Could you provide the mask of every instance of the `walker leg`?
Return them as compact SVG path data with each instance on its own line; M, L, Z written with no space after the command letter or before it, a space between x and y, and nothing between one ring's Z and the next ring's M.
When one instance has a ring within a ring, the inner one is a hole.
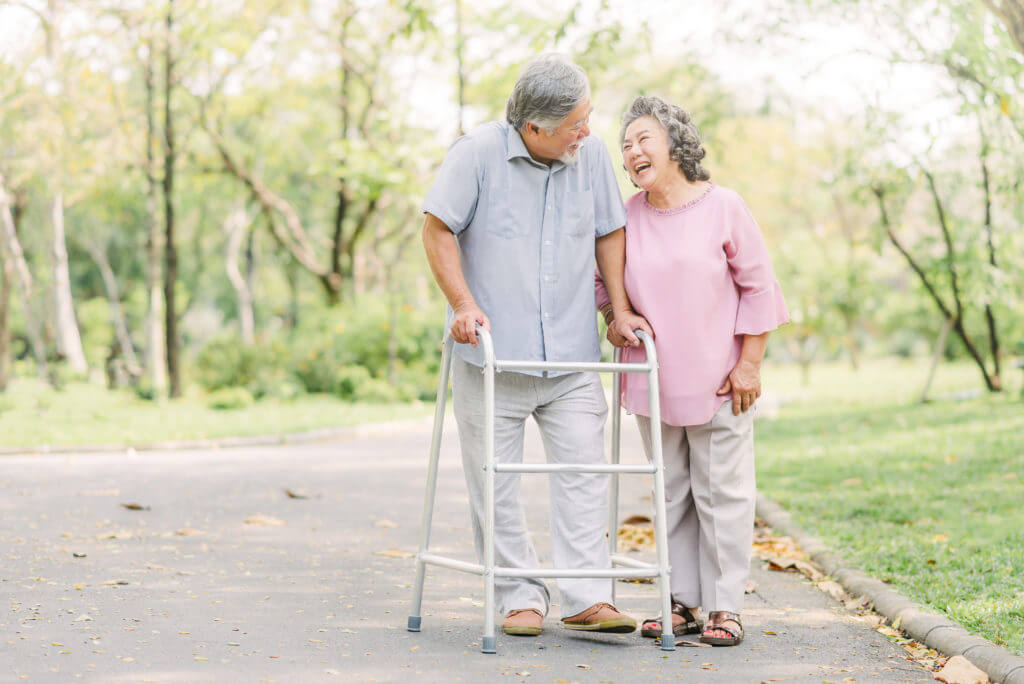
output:
M435 499L439 457L445 412L445 408L451 365L452 341L448 337L442 346L442 357L437 396L423 513L420 544L416 560L416 573L411 613L408 618L407 630L411 632L419 632L421 627L421 608L426 566L420 556L428 551L432 521L432 516Z
M654 530L660 571L659 584L661 598L662 632L660 639L660 646L663 651L675 651L675 638L672 627L670 572L668 551L664 478L664 462L662 448L660 398L658 382L658 369L654 363L648 376L652 453L656 470L654 477L655 491L654 499L655 507Z
M612 465L618 465L620 461L621 415L620 407L621 373L613 372L612 409L611 415L612 421L611 452L610 461ZM609 487L609 510L608 525L609 555L617 554L618 516L619 488L619 477L617 473L611 473ZM614 606L616 598L616 581L612 579L611 597ZM621 349L616 347L614 351L614 362L619 364L621 357Z
M495 446L494 439L495 407L493 351L484 365L484 404L485 418L484 439L485 489L484 564L485 568L484 581L485 596L484 601L485 620L481 651L486 654L496 654L495 619L495 578L494 574L495 560L494 544L495 522L495 469Z

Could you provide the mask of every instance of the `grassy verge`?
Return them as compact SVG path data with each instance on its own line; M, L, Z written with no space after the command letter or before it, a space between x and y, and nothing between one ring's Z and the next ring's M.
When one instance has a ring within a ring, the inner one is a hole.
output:
M13 383L0 398L0 447L35 447L43 445L148 444L162 441L277 434L329 427L337 427L426 416L433 406L422 404L351 404L326 395L307 395L288 401L266 400L244 408L227 410L215 410L208 407L203 396L197 393L161 404L141 400L129 391L108 391L103 387L87 383L72 383L59 392L36 380L22 378Z
M795 369L769 369L765 380L772 389L789 398L776 419L759 422L756 434L759 488L789 510L801 524L862 569L964 625L969 630L1024 656L1024 405L1019 396L1020 380L1014 377L1006 393L959 401L945 399L923 405L913 403L925 375L923 364L887 362L870 364L857 375L840 365L813 371L811 387L800 387ZM937 394L978 386L979 381L971 366L960 364L941 368L936 383Z

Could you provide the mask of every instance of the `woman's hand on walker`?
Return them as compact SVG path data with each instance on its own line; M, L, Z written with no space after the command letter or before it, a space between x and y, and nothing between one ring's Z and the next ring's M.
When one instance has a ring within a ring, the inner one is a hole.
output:
M468 302L460 305L454 309L454 321L451 327L451 333L456 343L470 343L474 348L478 346L478 338L475 327L477 322L490 332L489 320L474 302Z
M741 358L734 367L721 388L717 391L718 395L732 394L733 407L733 414L738 416L740 412L746 412L761 395L760 365Z
M634 331L638 329L644 330L653 340L653 331L646 319L631 311L616 312L614 316L608 323L608 330L606 336L610 343L617 347L638 346L642 344Z

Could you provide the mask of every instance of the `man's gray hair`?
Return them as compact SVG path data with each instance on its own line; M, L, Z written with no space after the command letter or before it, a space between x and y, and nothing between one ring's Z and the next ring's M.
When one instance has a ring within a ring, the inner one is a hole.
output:
M565 56L557 53L545 53L533 59L525 65L507 102L506 109L506 120L518 131L522 131L527 123L533 123L551 134L590 92L589 82L584 70Z
M690 115L680 107L668 103L657 96L638 96L623 116L620 134L620 145L624 142L627 128L640 117L649 116L658 120L668 133L669 145L669 158L676 162L688 181L709 180L711 175L699 164L706 154L699 132Z

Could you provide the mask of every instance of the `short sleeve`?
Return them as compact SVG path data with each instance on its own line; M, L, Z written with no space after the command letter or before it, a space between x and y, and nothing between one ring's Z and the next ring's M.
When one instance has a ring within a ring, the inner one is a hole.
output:
M761 231L745 202L737 196L735 205L729 209L729 229L723 246L732 275L740 294L734 333L756 335L771 331L789 322L789 315L780 285L776 279Z
M473 220L480 192L481 174L474 140L466 135L456 140L448 150L438 172L437 176L422 205L422 211L436 216L455 234L462 232Z
M626 215L612 164L606 147L600 139L594 137L595 143L591 147L595 154L590 169L592 194L594 199L595 219L595 237L600 237L620 228L626 225Z

